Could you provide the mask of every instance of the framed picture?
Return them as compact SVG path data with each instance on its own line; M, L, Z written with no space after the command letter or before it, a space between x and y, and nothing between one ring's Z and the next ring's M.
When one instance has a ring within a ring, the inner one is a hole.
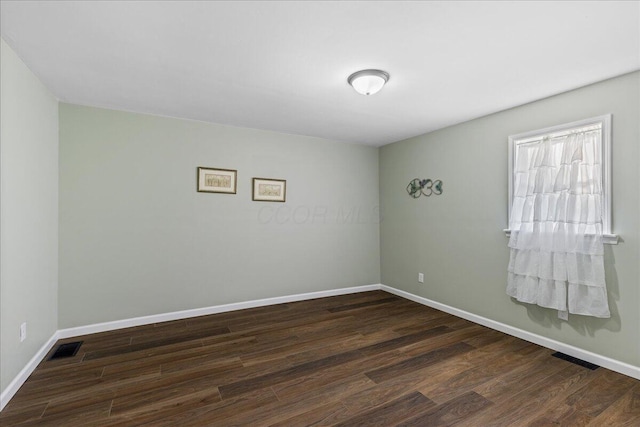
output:
M257 201L262 201L285 202L286 198L286 180L261 178L253 178L253 187L252 200Z
M197 169L197 191L200 192L223 193L236 194L237 174L237 170L199 167Z

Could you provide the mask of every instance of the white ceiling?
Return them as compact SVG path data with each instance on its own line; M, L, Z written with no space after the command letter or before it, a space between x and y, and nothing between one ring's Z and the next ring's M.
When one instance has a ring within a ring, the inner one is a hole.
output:
M625 73L640 69L640 1L443 2L167 2L141 2L1 1L1 35L60 101L305 135L378 146L438 129ZM390 82L378 94L368 97L357 94L345 81L352 72L366 68L379 68L391 73Z

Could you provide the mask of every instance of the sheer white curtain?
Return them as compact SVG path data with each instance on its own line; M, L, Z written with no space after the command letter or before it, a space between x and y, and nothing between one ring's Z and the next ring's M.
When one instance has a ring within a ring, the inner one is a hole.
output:
M564 136L522 143L518 145L515 152L513 201L511 213L510 259L508 269L507 294L520 301L559 310L559 316L566 317L566 312L606 318L610 317L605 283L602 236L602 159L600 130L574 133Z

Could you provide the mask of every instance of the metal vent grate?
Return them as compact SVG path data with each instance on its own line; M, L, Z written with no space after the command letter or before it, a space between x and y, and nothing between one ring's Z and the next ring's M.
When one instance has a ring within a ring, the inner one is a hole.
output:
M599 368L599 366L583 360L564 354L564 353L557 352L551 355L553 356L569 362L589 369L592 370Z
M71 357L75 356L83 342L81 341L69 343L59 345L55 352L50 356L48 360L53 360L63 358Z

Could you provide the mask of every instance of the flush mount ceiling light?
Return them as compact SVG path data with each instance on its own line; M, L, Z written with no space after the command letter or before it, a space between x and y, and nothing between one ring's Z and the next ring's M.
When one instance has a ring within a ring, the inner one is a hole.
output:
M376 93L381 90L384 85L389 79L389 73L379 70L370 69L358 71L350 75L347 82L359 93L363 95L371 95Z

